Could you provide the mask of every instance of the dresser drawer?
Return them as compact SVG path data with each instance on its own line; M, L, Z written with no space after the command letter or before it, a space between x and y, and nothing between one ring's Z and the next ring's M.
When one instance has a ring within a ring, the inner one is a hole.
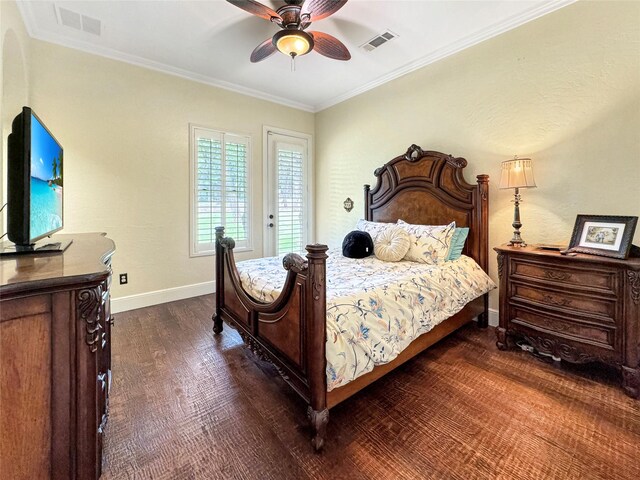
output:
M598 317L596 321L610 324L615 324L616 311L616 304L614 300L610 299L591 296L585 296L574 293L562 291L553 291L527 284L523 284L519 282L512 282L511 301L532 302L543 305L547 308L559 311L565 314L592 317Z
M564 284L573 288L584 288L590 290L600 290L604 293L615 295L617 284L617 271L613 269L609 269L598 267L572 267L565 264L561 265L557 265L550 263L544 263L522 258L511 258L510 274L511 280L521 279L522 280L531 279L546 283Z
M551 333L558 337L568 338L572 340L599 346L608 349L612 349L616 347L616 330L615 326L608 326L574 321L565 317L551 313L547 313L524 307L513 307L511 311L512 315L511 324L524 327L539 331Z

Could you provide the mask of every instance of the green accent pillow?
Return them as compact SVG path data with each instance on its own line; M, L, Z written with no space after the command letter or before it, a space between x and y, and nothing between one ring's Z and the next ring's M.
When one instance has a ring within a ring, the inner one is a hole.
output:
M469 227L457 227L454 231L453 236L451 241L451 245L447 256L446 261L456 260L461 256L469 231Z

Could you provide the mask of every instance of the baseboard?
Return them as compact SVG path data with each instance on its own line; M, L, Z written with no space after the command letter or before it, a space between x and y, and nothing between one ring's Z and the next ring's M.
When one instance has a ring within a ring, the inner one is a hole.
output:
M499 313L498 310L490 308L488 312L489 320L488 318L488 323L489 325L494 327L498 326Z
M189 285L150 292L112 299L111 302L111 309L113 313L117 313L136 309L183 299L214 293L215 291L215 281Z
M488 325L494 327L498 326L498 311L490 308L488 312ZM473 320L477 322L477 317Z

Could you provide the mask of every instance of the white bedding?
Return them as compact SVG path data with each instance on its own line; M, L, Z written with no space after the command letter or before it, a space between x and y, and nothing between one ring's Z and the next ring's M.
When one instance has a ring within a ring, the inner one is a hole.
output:
M328 391L341 386L372 370L374 366L390 362L416 338L459 311L470 301L495 288L495 284L473 259L465 256L437 266L406 261L394 262L383 262L372 256L362 259L350 259L342 256L340 250L329 250L327 264L327 342L326 346ZM267 302L275 300L283 287L287 273L282 266L282 256L244 261L237 264L243 288L256 299Z

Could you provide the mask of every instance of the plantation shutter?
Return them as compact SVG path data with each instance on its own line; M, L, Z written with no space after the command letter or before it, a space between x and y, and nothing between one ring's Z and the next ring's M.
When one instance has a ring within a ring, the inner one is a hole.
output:
M215 252L215 226L225 226L225 236L231 236L236 241L236 248L245 248L249 246L249 203L248 180L249 138L201 128L192 128L194 176L193 181L194 189L192 231L192 254L209 254Z
M307 241L306 206L305 175L306 159L306 149L304 145L286 142L276 141L276 169L277 191L276 206L277 210L276 255L292 252L303 252Z
M249 214L248 195L248 138L230 135L224 135L224 189L223 193L224 203L224 215L222 220L225 227L225 235L234 238L237 247L248 247L248 239L249 225L248 218Z

